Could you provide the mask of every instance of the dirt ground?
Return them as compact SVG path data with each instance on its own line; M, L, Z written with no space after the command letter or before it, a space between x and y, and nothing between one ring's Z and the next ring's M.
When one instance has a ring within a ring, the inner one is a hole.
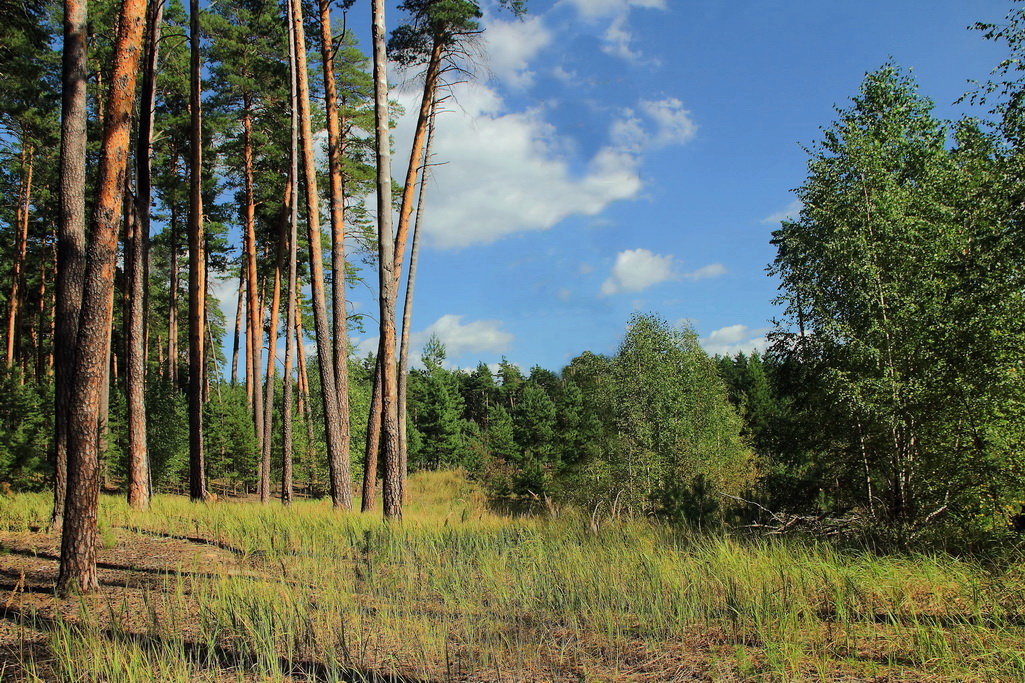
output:
M57 617L74 620L84 605L93 613L135 614L140 620L145 618L144 593L167 589L166 578L177 574L252 574L255 569L229 550L217 547L200 539L173 538L116 529L113 538L104 538L98 553L100 591L97 595L66 600L56 598L54 592L58 571L59 535L41 532L0 533L0 680L21 680L25 675L24 663L34 659L37 673L46 678L53 678L48 632Z

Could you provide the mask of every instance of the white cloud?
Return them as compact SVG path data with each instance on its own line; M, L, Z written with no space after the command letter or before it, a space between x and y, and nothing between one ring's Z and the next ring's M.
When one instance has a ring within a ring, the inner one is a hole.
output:
M439 116L434 143L435 158L444 164L432 168L425 218L425 234L433 247L456 248L489 243L514 233L549 229L571 216L596 216L614 202L637 198L643 186L639 171L645 152L672 144L681 144L693 137L696 126L678 100L642 101L610 125L608 145L598 150L581 172L571 169L572 145L538 108L518 112L510 111L495 89L478 83L466 83L455 86L456 104ZM394 94L406 109L395 131L397 150L408 150L414 128L417 93L399 91ZM397 177L404 175L406 159L396 156L394 172Z
M235 332L235 314L239 304L239 278L211 278L209 288L209 294L217 300L217 306L220 307L220 312L224 314L224 329L228 330L227 337L231 337ZM226 344L231 344L231 338L227 339ZM239 342L244 345L244 340Z
M609 135L618 149L636 154L643 152L687 143L696 136L698 128L691 115L691 111L685 109L682 102L675 98L666 98L659 100L643 100L634 108L627 108L622 113L622 117L613 122Z
M529 69L530 61L542 50L552 42L552 33L545 25L540 15L532 15L526 18L508 20L488 19L485 34L486 51L485 59L493 77L514 87L521 88L531 85L534 77L534 72Z
M581 79L581 77L577 71L567 69L562 65L557 65L550 72L553 77L560 81L565 85L575 85L579 83Z
M590 20L618 15L627 12L632 8L667 9L666 0L561 0L567 5L574 7L582 18Z
M502 324L499 320L463 322L464 315L445 314L425 329L411 336L411 348L416 349L421 348L433 334L445 345L448 356L455 358L471 352L489 352L500 353L506 351L514 338L512 334L501 329Z
M469 353L502 353L506 351L514 339L514 335L502 329L502 322L494 320L481 320L463 323L464 315L445 314L427 327L410 335L410 363L418 363L423 347L433 334L444 344L449 359L458 358ZM355 355L361 357L377 351L379 336L363 338L355 343Z
M660 255L643 248L622 251L617 256L611 274L601 285L601 295L608 296L622 292L639 292L662 282L685 279L690 280L701 280L720 276L727 272L725 267L718 263L709 264L691 272L681 273L677 272L675 258L671 255Z
M783 221L795 219L803 208L803 203L798 199L794 199L782 210L765 217L760 221L762 224L777 225Z
M721 263L712 263L693 271L682 275L683 279L698 280L711 278L720 276L725 274L728 270Z
M656 134L653 142L654 146L662 147L689 142L697 134L697 126L691 116L691 112L683 108L682 102L675 98L667 98L660 100L648 100L640 102L640 107L656 125Z
M634 36L628 25L629 13L634 9L654 9L663 10L667 9L667 0L562 0L562 3L575 8L581 19L591 22L606 20L610 22L602 38L602 50L608 54L636 64L650 63L658 65L658 60L646 60L642 53L631 46Z
M606 296L622 292L639 292L661 282L675 279L673 256L655 254L649 250L641 248L623 251L618 254L610 276L602 285L601 293Z
M733 355L740 353L764 352L768 345L768 341L765 335L769 330L769 328L752 329L745 325L735 324L715 330L706 337L700 339L701 346L709 353L715 355Z
M630 46L633 41L633 32L627 27L627 14L621 14L614 19L604 34L602 49L606 54L623 59L629 62L640 63L644 61L642 54Z

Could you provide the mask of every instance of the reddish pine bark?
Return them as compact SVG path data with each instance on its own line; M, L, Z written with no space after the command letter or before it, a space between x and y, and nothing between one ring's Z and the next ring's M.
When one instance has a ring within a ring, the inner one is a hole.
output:
M247 302L248 315L246 344L247 360L247 393L252 403L254 426L256 433L258 450L263 451L263 396L259 389L259 362L262 339L262 309L259 297L259 280L257 272L257 251L255 227L255 201L253 183L253 163L251 105L248 96L243 95L243 163L245 204L244 219L245 226L244 249L246 258Z
M332 503L337 508L350 509L352 504L351 473L350 463L342 458L341 449L343 428L340 419L334 355L326 309L318 198L312 134L306 48L301 3L297 0L292 0L292 24L295 43L299 123L302 142L301 147L307 203L307 223L310 254L311 288L324 410L326 443L328 452Z
M274 379L276 375L276 353L278 336L282 267L282 261L288 238L288 221L287 217L282 221L276 257L268 337L265 385L264 412L260 497L263 503L269 502L271 493L271 484L270 480L274 401ZM283 205L285 212L289 212L292 204L292 184L287 182Z
M230 382L233 387L237 384L238 357L239 356L242 318L243 306L245 291L245 269L240 269L239 284L234 329Z
M125 245L125 265L128 299L125 314L126 339L125 344L127 417L129 474L128 499L130 506L143 509L149 505L149 463L147 445L145 398L146 351L145 342L146 312L146 265L150 223L151 185L151 162L156 75L163 10L163 1L157 0L147 8L147 38L141 97L140 121L136 151L136 192L135 219L129 225L130 230Z
M96 566L96 530L99 487L98 433L96 428L102 384L108 368L113 291L117 254L118 230L128 157L136 81L141 51L146 4L145 0L123 0L114 50L112 75L102 140L93 233L87 263L77 339L72 391L74 398L69 408L68 441L68 490L62 535L58 591L64 595L78 591L89 592L98 589Z
M408 468L407 438L407 398L409 337L411 325L412 305L415 288L415 281L418 262L419 243L424 207L425 192L434 133L434 111L432 106L430 113L430 119L424 153L415 221L413 225L411 250L403 310L400 343L398 378L398 402L400 473L400 480L403 498L406 494L406 479Z
M298 265L298 194L297 190L298 172L298 137L297 82L294 33L289 29L290 101L290 161L289 182L293 199L290 208L288 220L288 274L285 335L286 343L283 383L283 446L281 500L284 505L291 504L293 493L293 453L292 374L293 350L297 344L301 363L303 354L297 317L298 295L297 269ZM287 11L289 26L293 26L291 2ZM299 394L300 413L302 409L302 391L300 387Z
M11 286L8 303L6 363L8 369L13 368L17 335L17 321L22 296L21 291L24 267L27 251L27 245L34 163L34 155L32 146L23 144L21 161L22 177L21 195L16 213L17 228Z
M329 0L319 0L322 63L324 72L325 104L328 138L328 157L332 238L332 291L334 359L336 385L338 396L339 419L342 425L340 456L343 461L349 462L350 440L349 375L348 362L349 352L346 299L344 194L342 160L344 141L341 130L336 81L334 71L333 48Z
M189 173L190 191L188 229L189 255L189 386L188 391L190 496L193 501L206 499L205 471L203 445L203 407L205 364L205 244L203 223L202 176L202 134L199 0L190 0L190 150Z

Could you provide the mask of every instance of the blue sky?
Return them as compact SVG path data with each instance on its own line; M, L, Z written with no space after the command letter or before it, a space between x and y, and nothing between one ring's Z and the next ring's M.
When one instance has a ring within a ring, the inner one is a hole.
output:
M855 93L864 74L889 60L910 68L941 116L957 117L968 109L954 103L974 79L984 79L1003 54L967 25L1002 18L1011 5L1004 0L911 0L828 2L817 0L530 0L529 13L522 21L491 9L485 18L485 63L478 81L457 86L439 125L436 148L438 167L428 187L425 247L421 254L413 328L419 345L433 332L447 344L451 363L462 368L507 357L526 369L535 364L557 370L582 351L614 352L632 310L652 311L671 321L690 320L711 353L758 348L774 314L775 284L764 271L774 255L768 239L780 217L795 209L790 189L803 182L806 157L800 146L815 141L841 105ZM410 114L398 122L396 175L403 169L412 122ZM369 26L366 3L358 3L348 16L349 27ZM354 292L356 310L373 312L375 305L365 290ZM394 97L413 110L416 93L398 88ZM364 350L373 347L372 333L355 338ZM389 30L402 18L392 5Z

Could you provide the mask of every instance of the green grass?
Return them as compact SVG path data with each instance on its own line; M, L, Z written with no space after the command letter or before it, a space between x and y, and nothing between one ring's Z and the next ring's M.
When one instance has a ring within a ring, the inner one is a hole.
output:
M997 571L966 560L930 555L883 556L839 549L827 543L686 532L642 519L605 520L596 533L585 516L563 513L553 518L510 518L489 512L480 493L454 472L414 476L404 522L387 524L376 515L336 514L326 503L298 502L287 508L234 503L194 504L180 498L158 496L149 512L134 512L118 499L103 498L100 525L207 539L236 551L244 575L175 575L144 596L145 608L130 604L90 607L79 620L60 620L50 636L57 670L68 680L280 680L288 676L344 680L356 671L438 680L603 680L635 677L657 680L684 669L712 678L775 680L857 678L879 675L918 680L1025 680L1025 630L1021 623L1025 592L1020 570ZM45 496L21 495L0 500L0 528L21 531L45 521L50 500Z

